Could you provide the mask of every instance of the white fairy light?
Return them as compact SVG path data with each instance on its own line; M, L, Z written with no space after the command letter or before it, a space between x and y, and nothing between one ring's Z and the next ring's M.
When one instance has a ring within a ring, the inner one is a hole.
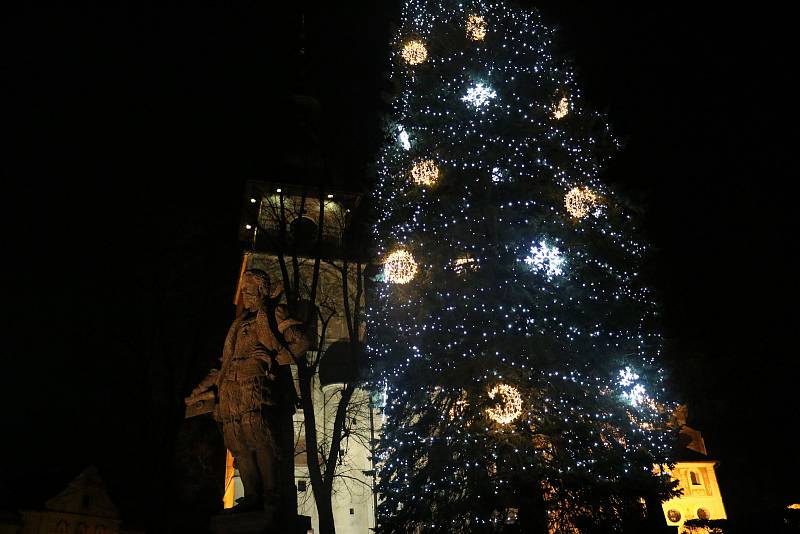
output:
M491 171L491 176L492 182L497 183L503 180L503 176L501 171L499 167L494 167Z
M544 274L548 279L554 276L563 274L563 267L565 260L562 256L560 250L556 247L551 246L543 241L538 244L534 243L530 248L530 255L524 258L524 262L535 270Z
M491 87L483 85L482 83L477 83L476 85L468 89L466 95L461 98L461 100L470 104L477 108L487 105L490 99L494 99L497 95L495 91Z

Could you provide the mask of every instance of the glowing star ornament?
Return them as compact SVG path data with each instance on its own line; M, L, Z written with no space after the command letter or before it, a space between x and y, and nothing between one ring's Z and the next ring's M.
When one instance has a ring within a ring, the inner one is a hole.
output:
M493 99L498 95L491 87L483 85L482 83L478 83L467 90L466 95L461 98L461 100L478 108L488 104L489 100Z
M559 101L553 108L552 116L556 119L560 119L566 116L569 112L569 102L568 98L564 95Z
M537 244L535 242L530 248L530 255L525 257L523 261L535 271L543 273L549 280L554 276L563 274L563 268L565 261L557 247L550 246L543 241Z
M581 219L587 216L598 203L598 197L590 189L586 188L574 187L565 196L565 207L569 214L576 219Z
M472 14L468 16L466 24L466 33L469 40L476 41L481 41L485 38L487 30L487 24L484 17Z
M434 185L438 179L439 175L439 169L435 161L431 159L426 159L414 163L411 170L411 175L414 182L419 185L428 186Z
M421 64L426 61L428 55L426 46L423 41L415 39L406 42L401 49L401 55L405 62L412 66Z
M518 390L510 385L504 384L498 384L491 389L488 393L489 398L493 400L499 395L500 404L486 409L487 416L497 423L502 425L509 424L522 414L522 399Z
M384 275L387 281L397 284L405 284L412 280L418 271L418 266L412 255L404 249L400 249L393 252L388 255L384 264Z

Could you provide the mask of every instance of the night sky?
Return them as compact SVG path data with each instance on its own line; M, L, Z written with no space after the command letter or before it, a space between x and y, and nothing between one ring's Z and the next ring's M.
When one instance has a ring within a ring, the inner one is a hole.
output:
M227 329L241 250L236 233L245 179L294 180L280 165L282 149L293 141L292 118L281 103L300 86L320 100L324 111L320 134L336 185L357 188L369 185L369 162L380 140L381 92L385 90L394 2L334 3L277 8L265 2L154 2L31 3L2 7L3 160L3 343L0 495L14 506L35 505L89 463L99 464L124 512L139 514L148 479L130 473L148 465L146 401L154 382L142 353L152 331L169 330L173 319L194 339L185 350L210 363ZM704 432L731 516L756 499L761 507L800 501L796 447L787 436L798 425L796 383L798 369L793 316L797 294L793 197L788 177L793 101L788 16L763 3L751 8L698 6L699 2L632 2L536 1L547 21L561 28L561 45L574 59L586 97L596 109L604 110L625 147L606 169L604 178L641 210L641 218L654 248L653 279L663 302L667 359L676 397L690 404L690 424ZM297 52L301 10L305 13L306 52L301 63Z

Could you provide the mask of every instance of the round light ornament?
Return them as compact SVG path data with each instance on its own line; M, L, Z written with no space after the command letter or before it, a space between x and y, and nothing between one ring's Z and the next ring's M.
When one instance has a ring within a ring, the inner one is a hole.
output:
M485 38L487 31L487 24L483 16L472 14L468 16L466 24L466 33L468 38L473 41L481 41Z
M598 201L597 195L587 188L573 187L565 196L565 206L569 214L576 219L581 219L587 216L593 208L597 205Z
M400 249L393 252L388 255L384 264L384 272L386 280L392 283L399 284L405 284L412 280L418 271L418 266L412 255L404 249Z
M499 395L500 405L491 407L486 409L487 416L497 423L502 425L509 424L520 416L522 412L522 399L518 390L510 385L504 384L498 384L491 389L488 393L489 398L493 400Z
M428 186L434 185L438 179L439 175L439 169L435 161L431 159L427 159L416 162L412 167L411 174L414 182L419 185Z
M418 65L426 61L428 54L425 44L422 40L414 39L408 41L402 46L401 55L404 61L410 65Z

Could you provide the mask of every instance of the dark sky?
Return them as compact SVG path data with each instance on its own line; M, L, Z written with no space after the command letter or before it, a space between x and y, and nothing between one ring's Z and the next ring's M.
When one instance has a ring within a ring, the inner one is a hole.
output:
M210 281L196 320L209 327L210 345L220 342L236 275L239 249L236 233L244 179L292 180L279 166L281 148L292 139L283 99L297 87L299 11L306 10L306 91L318 97L324 109L323 135L340 184L359 184L379 137L379 115L393 10L379 2L272 7L266 2L154 2L30 3L2 7L3 149L4 363L1 397L4 414L0 482L11 483L24 471L45 481L93 460L113 468L115 458L132 454L129 436L140 431L135 419L126 423L148 378L138 359L119 357L126 336L148 318L146 297L175 265L192 266ZM789 81L789 17L762 3L748 11L726 6L698 6L699 2L631 3L546 0L537 4L548 21L562 28L562 45L574 58L587 99L605 112L626 146L606 171L606 179L644 208L642 218L655 248L655 282L662 295L671 370L678 396L690 403L691 423L703 431L726 491L741 502L752 495L798 500L796 461L762 471L760 460L794 456L787 432L798 424L795 384L798 368L792 329L797 265L790 257L796 238L788 177L794 85Z

